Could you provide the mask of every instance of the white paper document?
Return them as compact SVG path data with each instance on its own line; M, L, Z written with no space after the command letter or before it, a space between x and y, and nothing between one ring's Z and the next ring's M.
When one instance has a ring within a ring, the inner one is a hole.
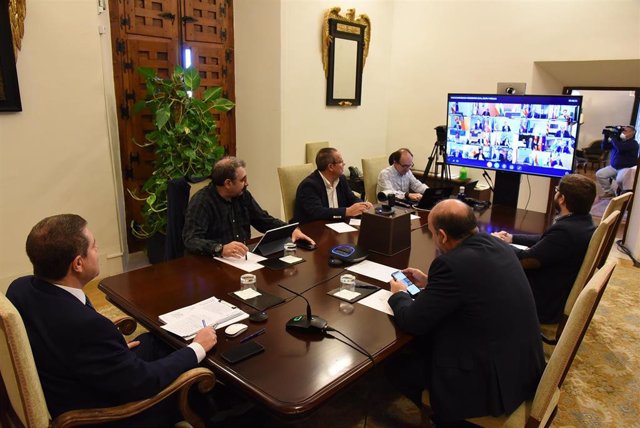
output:
M234 294L239 298L243 300L246 300L251 299L257 297L261 295L261 293L257 291L250 288L247 288L247 289L234 292L233 294Z
M357 231L357 229L344 222L339 222L337 223L332 223L326 224L326 226L339 233L343 233Z
M215 257L215 259L229 265L233 266L246 272L252 272L259 269L265 267L257 262L267 259L266 258L248 251L247 255L247 259L243 258L231 258Z
M362 304L369 307L388 314L393 316L394 315L392 310L388 303L389 298L393 293L385 289L381 289L376 292L358 301L357 303Z
M280 258L278 259L286 263L291 264L297 263L303 260L302 258L290 255L288 255Z
M420 218L420 216L414 214L410 214L410 220L419 220Z
M227 302L215 297L212 297L192 305L158 316L160 320L166 323L162 328L185 339L192 338L201 329L205 326L215 326L215 328L224 327L249 317L247 313L241 310Z
M346 268L346 270L375 279L387 283L392 279L391 274L394 272L398 271L398 269L377 263L368 260L364 260L364 261Z
M361 219L351 218L349 222L349 225L354 226L360 226L361 224Z
M361 293L353 291L345 290L341 290L333 294L333 296L349 301L350 301L358 297Z

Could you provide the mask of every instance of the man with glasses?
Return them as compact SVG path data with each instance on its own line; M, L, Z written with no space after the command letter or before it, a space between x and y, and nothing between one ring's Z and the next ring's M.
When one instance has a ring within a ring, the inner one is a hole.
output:
M527 246L523 249L514 249L527 275L536 303L539 321L543 323L555 323L559 321L574 281L581 266L592 235L596 227L593 223L590 211L596 195L596 186L594 181L579 174L564 175L556 187L553 204L558 214L553 225L548 228L542 235L512 235L506 231L494 232L494 236L508 243Z
M397 199L404 199L409 201L416 202L420 200L424 191L429 187L421 182L412 174L411 169L413 166L413 156L410 150L406 148L402 148L392 153L389 157L389 166L381 171L378 176L377 193L382 192L388 194L393 193Z
M297 188L294 212L294 220L303 223L316 220L339 219L361 215L365 211L373 207L369 202L363 202L354 195L344 175L344 169L345 163L340 152L334 148L323 148L316 155L316 161L317 170L304 179Z
M247 189L248 181L245 161L232 157L225 157L215 164L211 175L212 183L195 194L188 205L183 232L184 247L189 253L219 257L244 257L248 251L246 243L251 237L250 226L261 232L286 225L282 220L273 217L263 210ZM304 239L316 244L298 228L292 233L292 240Z

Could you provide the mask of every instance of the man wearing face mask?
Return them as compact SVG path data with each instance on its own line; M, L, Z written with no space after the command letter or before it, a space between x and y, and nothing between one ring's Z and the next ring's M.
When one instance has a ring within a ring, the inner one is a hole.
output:
M558 214L553 225L548 228L542 235L511 235L505 231L495 232L494 236L506 242L526 246L526 249L514 249L527 275L535 299L539 322L544 323L554 323L559 321L574 281L580 268L595 228L590 214L590 210L596 195L596 187L593 181L581 175L571 174L563 177L556 188L554 199L554 206Z
M638 157L639 145L635 139L636 131L634 127L630 126L624 126L619 134L610 132L607 127L603 132L604 136L602 143L602 150L610 150L610 165L600 169L596 173L596 178L604 193L603 198L615 196L612 186L612 179L620 180L625 170L631 167L636 166Z

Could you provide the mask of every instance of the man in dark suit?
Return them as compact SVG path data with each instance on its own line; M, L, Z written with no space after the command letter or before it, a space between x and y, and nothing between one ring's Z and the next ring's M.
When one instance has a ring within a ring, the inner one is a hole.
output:
M297 188L294 212L294 220L303 223L323 219L340 219L359 215L373 206L369 203L360 201L353 193L343 173L345 163L340 152L333 148L322 148L316 156L316 162L317 170L304 179Z
M197 366L217 342L215 330L208 328L201 329L188 347L174 351L149 333L140 336L128 344L112 322L97 312L86 298L81 288L99 274L98 250L95 239L83 218L72 213L45 218L34 227L27 238L26 249L34 270L34 275L17 279L9 287L6 295L20 313L24 322L49 411L53 418L69 410L113 406L149 397L158 393L184 372ZM176 402L168 401L166 406L155 407L122 423L125 426L170 426L179 416Z
M492 234L508 243L528 246L527 249L514 249L526 273L535 298L539 321L543 323L555 323L559 321L574 281L580 269L592 235L595 229L590 212L596 193L596 187L593 181L579 174L569 174L561 179L554 195L554 206L558 214L553 225L541 235L512 235L503 230Z
M467 418L511 413L525 400L532 398L544 368L544 359L533 297L525 275L512 250L505 244L478 230L472 209L460 201L450 199L438 203L430 213L428 226L440 255L431 263L428 276L416 268L408 268L403 271L417 286L425 288L412 299L403 283L391 280L391 290L394 294L389 299L389 304L393 310L396 324L403 330L417 337L413 356L423 364L415 370L410 369L414 379L423 383L415 385L419 390L426 387L430 394L430 403L438 423L451 424Z

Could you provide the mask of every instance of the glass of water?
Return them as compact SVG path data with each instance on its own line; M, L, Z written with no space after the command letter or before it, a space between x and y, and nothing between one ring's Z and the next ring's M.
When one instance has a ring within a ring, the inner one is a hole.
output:
M243 274L240 278L241 291L244 290L248 289L257 290L256 281L256 276L253 274Z

